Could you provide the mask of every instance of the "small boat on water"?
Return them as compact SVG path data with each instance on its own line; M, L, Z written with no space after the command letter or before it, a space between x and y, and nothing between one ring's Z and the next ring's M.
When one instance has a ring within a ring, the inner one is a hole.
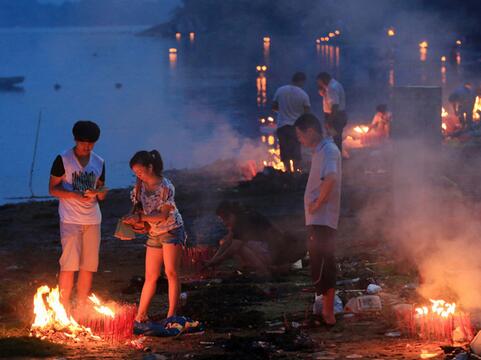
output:
M25 78L22 76L16 76L14 77L0 77L0 89L11 89L15 87L19 84L23 82Z

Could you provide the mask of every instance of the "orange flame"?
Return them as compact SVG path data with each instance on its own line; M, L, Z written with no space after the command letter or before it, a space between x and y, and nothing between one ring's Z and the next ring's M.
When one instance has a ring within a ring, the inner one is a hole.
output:
M364 125L359 125L361 126L355 126L353 130L357 133L361 134L365 134L369 132L369 127Z
M94 305L94 309L99 313L109 317L114 318L115 316L115 314L113 310L106 306L101 304L101 301L97 298L95 294L92 294L89 298L92 302Z
M66 311L60 300L60 292L58 287L51 289L45 285L38 288L34 298L34 309L35 319L31 327L31 333L38 338L44 336L43 331L50 331L50 330L63 332L67 337L76 339L79 334L83 333L89 338L95 340L100 340L100 337L93 334L90 328L79 325L72 316L68 316Z
M456 310L456 303L449 303L443 300L436 300L430 299L431 304L431 310L426 306L421 307L417 307L415 310L418 316L425 316L429 314L435 314L443 318L446 318L450 316L455 314Z
M449 115L447 111L446 111L444 107L442 107L441 116L444 118L448 116Z

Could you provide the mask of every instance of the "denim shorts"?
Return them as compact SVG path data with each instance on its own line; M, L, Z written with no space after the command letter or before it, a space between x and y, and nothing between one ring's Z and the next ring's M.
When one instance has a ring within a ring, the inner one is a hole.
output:
M156 248L162 248L163 244L169 244L180 245L184 246L186 242L186 234L183 226L176 228L162 234L153 236L149 234L146 242L146 246Z

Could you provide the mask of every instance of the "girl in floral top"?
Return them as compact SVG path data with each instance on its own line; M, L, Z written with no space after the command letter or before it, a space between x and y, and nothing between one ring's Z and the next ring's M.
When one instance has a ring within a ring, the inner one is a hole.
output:
M178 303L180 291L179 269L182 250L186 238L182 218L174 202L175 189L171 182L162 175L163 167L162 158L157 150L151 151L140 151L135 154L130 161L130 166L138 180L131 194L131 199L135 206L141 204L141 210L134 214L124 217L124 222L131 225L142 223L146 224L147 233L145 271L145 281L142 291L134 331L141 333L150 329L151 325L147 320L148 307L156 291L156 285L163 263L168 281L169 307L167 317L175 315Z

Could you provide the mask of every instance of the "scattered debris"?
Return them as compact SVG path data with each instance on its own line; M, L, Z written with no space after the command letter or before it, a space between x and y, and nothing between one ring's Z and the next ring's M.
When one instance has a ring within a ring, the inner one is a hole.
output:
M374 295L382 291L382 289L379 285L373 284L369 284L367 288L367 293L370 295Z

